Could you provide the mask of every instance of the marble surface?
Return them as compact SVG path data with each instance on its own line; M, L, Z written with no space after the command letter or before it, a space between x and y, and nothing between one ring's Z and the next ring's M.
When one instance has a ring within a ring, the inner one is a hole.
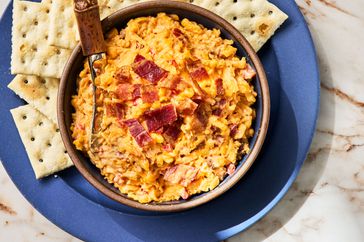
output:
M233 237L227 241L231 242L245 241L252 242L264 241L269 242L344 242L364 242L364 97L363 93L364 87L364 0L296 0L308 23L317 49L321 73L321 109L316 134L308 157L295 183L281 202L263 219L244 232ZM21 195L0 164L0 241L13 241L20 242L31 241L64 242L75 242L79 240L58 228L37 212ZM1 14L8 0L0 0L0 14Z

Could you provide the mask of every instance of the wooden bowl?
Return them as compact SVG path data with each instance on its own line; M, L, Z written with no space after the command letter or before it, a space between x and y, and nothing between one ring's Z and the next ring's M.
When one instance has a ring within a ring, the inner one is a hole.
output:
M270 100L268 84L263 67L258 57L253 49L241 33L224 19L207 10L191 4L171 1L152 1L138 4L122 9L108 17L102 21L103 29L104 33L114 27L119 29L123 28L130 19L142 16L152 16L162 12L177 14L181 18L187 18L201 24L209 29L216 28L221 30L221 37L234 40L234 45L238 50L237 55L241 57L245 56L247 60L258 73L254 82L255 88L258 94L255 106L257 117L253 124L255 135L250 141L251 152L243 157L239 163L234 174L226 178L213 190L208 192L193 196L186 200L181 200L169 202L142 204L129 198L104 179L97 168L92 164L88 158L75 148L71 134L70 128L72 121L72 114L74 110L71 104L72 95L77 93L76 80L83 67L83 62L85 58L82 54L80 43L75 47L69 60L64 69L59 88L57 108L58 122L62 138L66 149L75 166L88 182L104 194L110 198L125 205L135 208L149 211L162 212L174 212L189 209L205 203L219 196L234 186L243 176L251 166L256 158L263 144L267 132L270 112Z

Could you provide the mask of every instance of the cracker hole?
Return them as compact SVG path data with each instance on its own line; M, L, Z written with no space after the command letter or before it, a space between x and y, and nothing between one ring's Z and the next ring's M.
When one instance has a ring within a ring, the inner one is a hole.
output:
M39 159L38 161L42 163L43 161L43 159Z
M47 146L50 147L53 145L49 142L48 144L47 142Z
M48 35L45 35L45 40L48 40Z
M65 9L63 5L60 9L61 12L64 12Z
M64 154L67 154L67 151L65 149Z
M28 80L26 79L22 81L26 84L28 84Z
M25 12L29 9L25 6L23 8L24 13Z
M251 13L250 17L253 18L255 17L255 14L253 13Z
M221 2L215 2L215 6L218 6L220 3Z
M37 47L33 46L32 49L35 53L36 52L38 51Z
M24 38L26 38L27 35L25 34L27 33L23 33L22 36Z
M39 122L39 124L37 125L42 126L43 124L43 122Z
M56 49L56 54L59 55L61 54L61 51L58 49Z
M50 97L48 96L45 97L47 98L45 99L50 100Z
M48 9L46 9L46 13L49 14L50 12L50 10Z
M36 25L38 25L38 21L36 20L34 21L34 25L38 26Z
M24 64L25 64L25 60L23 59L21 59L21 63Z
M56 131L57 132L61 131L57 128Z
M270 15L274 14L273 13L273 11L271 10L267 13Z
M233 3L237 3L237 0L233 0Z
M31 141L35 141L35 138L33 137L31 137Z
M254 35L255 33L254 29L253 31L250 32L251 35Z
M27 117L28 116L24 115L22 116L23 120L27 119Z
M44 80L43 78L41 81L42 84L45 84L46 82L45 78Z
M234 16L233 19L235 22L237 20L237 16Z
M43 65L46 66L48 65L48 62L44 62Z
M189 0L190 3L193 3L195 1L193 0Z

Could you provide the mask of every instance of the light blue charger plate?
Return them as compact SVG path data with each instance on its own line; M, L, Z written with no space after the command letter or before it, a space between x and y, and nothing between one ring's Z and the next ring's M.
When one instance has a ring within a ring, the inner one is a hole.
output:
M0 95L2 99L0 103L0 157L7 172L19 190L37 210L58 226L75 236L86 241L148 241L152 242L175 241L216 241L225 239L247 228L267 214L278 202L287 191L296 177L309 149L315 129L319 104L320 82L314 46L307 26L301 13L293 0L270 0L287 14L289 18L266 45L259 51L268 79L271 95L271 116L268 133L264 146L257 160L240 182L222 196L204 205L184 212L168 214L149 213L126 207L107 198L94 188L73 168L59 173L57 178L52 177L41 180L35 180L28 158L9 110L24 104L7 86L13 77L10 72L12 9L11 4L6 10L0 22Z

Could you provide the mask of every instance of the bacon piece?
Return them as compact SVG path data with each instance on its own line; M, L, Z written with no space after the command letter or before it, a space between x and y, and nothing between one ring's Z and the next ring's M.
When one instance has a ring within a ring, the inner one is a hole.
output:
M163 136L168 143L172 145L178 138L181 132L181 126L183 123L183 119L178 119L170 125L165 126L164 133L163 131Z
M157 88L155 86L151 85L143 85L141 89L141 97L144 103L153 103L153 102L158 100L159 99L158 92Z
M236 168L234 164L232 163L230 163L227 168L227 173L228 175L232 175L235 171Z
M130 83L131 78L130 71L129 67L125 66L123 66L117 70L114 74L114 78L119 82L117 83Z
M256 74L255 70L248 64L246 65L248 66L244 69L243 69L242 73L243 77L245 80L250 79L252 79Z
M108 116L112 116L117 117L118 120L120 120L124 118L125 114L125 107L124 105L119 103L114 103L116 104L107 104L106 107L106 113Z
M124 120L123 122L129 129L130 133L136 141L140 147L142 147L148 144L154 140L151 137L141 124L135 119L130 119L128 120Z
M132 100L133 98L132 96L134 89L133 85L126 83L122 83L117 86L117 88L116 93L115 93L118 99L122 100L120 101L125 101Z
M206 127L211 111L211 107L205 102L201 102L195 112L193 117L191 125L193 130L197 132L199 132L203 131Z
M135 58L133 67L133 71L141 77L145 79L146 79L152 83L156 83L163 78L168 75L168 72L158 66L152 61L146 59L142 56L138 54Z
M145 112L144 115L148 129L149 131L153 131L157 130L165 125L171 124L172 123L177 120L177 113L175 108L171 103L160 108L150 111Z
M199 67L197 68L191 72L189 73L192 79L196 81L200 81L209 77L209 76L205 68L203 67Z
M218 97L219 96L225 95L224 94L225 92L223 86L223 80L220 78L219 78L215 80L216 89Z
M141 86L143 85L139 84L134 84L133 88L134 88L132 95L133 100L134 100L141 97Z
M174 28L173 31L173 35L177 37L177 38L183 35L182 31L180 29L176 28Z
M187 59L187 64L186 66L192 80L196 81L200 81L209 77L209 76L206 70L203 66L201 62L199 60L195 61L189 59L188 61Z
M217 108L212 111L212 114L216 116L220 116L222 113L223 109L224 109L227 102L225 98L223 98L216 103L217 107Z
M135 58L134 61L134 63L140 62L141 61L146 60L144 56L138 54Z
M164 175L164 179L169 182L173 184L179 184L185 187L187 187L190 183L194 181L198 172L198 169L188 165L180 164L172 167L168 168L165 174Z
M175 105L178 112L182 117L193 115L198 106L198 104L193 101L192 100L187 98L188 99L181 100L173 99L172 101Z
M229 126L230 130L230 135L233 139L234 138L238 130L238 125L236 124L231 125Z

